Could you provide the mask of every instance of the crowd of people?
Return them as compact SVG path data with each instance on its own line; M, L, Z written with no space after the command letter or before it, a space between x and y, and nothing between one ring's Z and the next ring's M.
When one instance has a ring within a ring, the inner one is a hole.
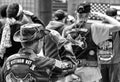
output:
M120 22L116 19L117 13L117 9L113 8L108 8L105 14L98 12L91 12L91 5L87 2L83 2L78 5L76 11L75 10L76 15L75 17L60 9L54 12L51 20L46 27L43 21L36 16L31 12L27 10L23 9L23 7L18 3L13 3L8 5L4 5L0 7L0 17L1 15L0 24L0 82L120 82L120 54L119 56L120 50L120 41L119 43L120 37ZM90 13L94 14L97 18L98 15L101 19L101 22L89 22L89 18Z

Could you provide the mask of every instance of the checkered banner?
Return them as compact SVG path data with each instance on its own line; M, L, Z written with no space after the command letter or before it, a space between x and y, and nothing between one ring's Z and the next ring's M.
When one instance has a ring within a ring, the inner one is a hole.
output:
M107 8L110 8L110 4L102 3L92 3L90 4L91 6L91 12L100 12L104 14ZM102 18L98 17L97 17L92 14L90 14L89 19L92 20L100 20Z

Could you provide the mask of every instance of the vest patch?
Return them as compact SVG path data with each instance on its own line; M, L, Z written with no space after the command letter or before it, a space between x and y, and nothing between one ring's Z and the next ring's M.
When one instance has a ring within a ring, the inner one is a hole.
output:
M13 65L18 64L27 65L31 68L32 66L32 70L34 66L35 68L35 65L31 64L34 62L32 60L24 58L17 58L15 59L14 59L8 62L7 62L6 66L8 71Z
M114 54L113 53L113 45L112 36L110 34L110 38L108 40L104 41L99 44L98 54L98 58L99 58L101 64L109 64L111 62L111 58L112 59Z

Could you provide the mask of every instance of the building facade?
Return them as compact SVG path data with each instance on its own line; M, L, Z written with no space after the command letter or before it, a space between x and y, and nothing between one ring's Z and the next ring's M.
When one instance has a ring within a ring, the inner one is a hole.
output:
M52 15L52 13L58 9L62 9L66 11L67 11L67 3L62 3L61 1L57 0L0 0L0 5L9 4L14 3L18 3L22 5L24 7L22 8L28 10L32 12L37 16L42 19L45 23L46 26L51 19Z
M92 11L97 11L95 12L99 11L103 13L104 13L105 10L110 7L113 7L119 10L117 11L120 11L120 0L67 0L68 5L67 9L68 13L74 16L75 16L75 11L77 7L78 4L84 2L84 1L92 3L91 6Z
M67 10L69 14L74 15L75 14L75 10L76 10L78 4L84 2L84 1L92 3L101 4L108 4L113 7L118 9L119 11L120 9L120 0L67 0L68 5Z

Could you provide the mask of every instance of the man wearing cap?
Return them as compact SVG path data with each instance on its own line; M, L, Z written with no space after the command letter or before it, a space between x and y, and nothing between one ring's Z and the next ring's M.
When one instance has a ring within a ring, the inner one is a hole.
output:
M2 70L0 82L33 82L52 82L50 76L52 71L61 74L59 75L64 74L62 75L68 74L68 71L65 70L70 69L74 68L73 67L73 64L69 62L67 62L67 60L63 62L52 58L40 56L39 58L37 55L41 50L43 46L43 37L51 32L47 30L40 24L26 24L21 26L20 30L15 33L13 39L17 42L21 42L22 46L18 53L14 54L7 58L7 59L2 68Z
M108 71L108 78L103 77L103 78L103 82L107 81L108 82L120 82L120 69L119 71L120 67L120 54L119 56L120 50L120 41L119 43L120 37L120 31L116 31L118 32L113 32L112 35L112 49L113 53L112 51L113 57L112 56L111 61L109 65L105 64L107 65L103 64L103 69L101 69L103 74L103 76L107 73L106 71L105 73L105 70L109 70ZM117 9L113 8L109 8L106 12L107 15L113 17L115 19L117 19ZM113 24L116 25L116 23Z
M99 43L98 47L99 45L98 53L98 57L101 67L102 81L103 82L110 82L111 76L112 75L111 72L112 68L111 70L112 62L113 61L111 61L115 54L113 52L113 46L114 36L113 38L114 33L110 33L109 35L109 39L106 40L100 43ZM116 19L117 13L117 9L113 8L108 8L106 11L106 15L110 16ZM108 25L108 21L107 20L103 20L103 23L107 23ZM115 82L117 81L113 81L111 82Z
M72 41L74 41L73 46L73 50L75 54L78 61L78 67L74 73L80 77L82 82L100 82L98 81L102 78L101 75L100 70L98 65L97 54L97 50L99 43L100 43L108 39L109 37L109 33L112 32L119 31L120 29L120 23L118 21L111 17L101 13L97 12L94 12L92 13L103 18L109 22L110 24L102 23L98 23L96 22L92 23L92 24L87 22L90 11L91 10L90 3L84 2L79 4L76 11L76 16L77 18L75 23L69 27L71 28L64 29L68 31L64 32L64 36L71 40Z

